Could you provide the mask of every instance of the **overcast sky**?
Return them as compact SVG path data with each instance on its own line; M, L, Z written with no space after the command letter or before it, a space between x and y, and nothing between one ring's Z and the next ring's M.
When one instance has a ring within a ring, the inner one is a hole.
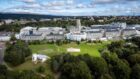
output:
M140 15L140 0L0 0L0 12L4 12L21 13L30 13L41 14L58 15L67 15L71 16L75 15L79 16L99 15Z

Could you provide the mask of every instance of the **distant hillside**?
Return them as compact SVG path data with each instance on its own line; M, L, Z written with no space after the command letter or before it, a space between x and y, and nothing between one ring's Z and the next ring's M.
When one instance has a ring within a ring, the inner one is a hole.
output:
M0 19L21 19L21 18L25 19L29 19L34 18L35 19L46 18L50 19L55 18L62 18L67 16L58 16L48 15L44 15L30 14L23 14L9 13L0 13Z
M65 16L53 15L43 15L35 14L21 13L0 13L0 19L38 19L42 18L47 19L60 18L64 18L62 19L66 18L64 19L69 18L87 18L92 16ZM101 18L99 19L103 18L102 19L105 17L114 17L112 16L93 16L95 18ZM125 16L121 15L123 16L116 16L119 17L140 17L139 15L135 16Z

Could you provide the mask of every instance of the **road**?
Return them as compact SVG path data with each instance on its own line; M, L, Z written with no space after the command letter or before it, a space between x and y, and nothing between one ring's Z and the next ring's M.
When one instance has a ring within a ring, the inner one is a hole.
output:
M5 45L2 43L0 43L0 64L4 63L3 62L4 55Z

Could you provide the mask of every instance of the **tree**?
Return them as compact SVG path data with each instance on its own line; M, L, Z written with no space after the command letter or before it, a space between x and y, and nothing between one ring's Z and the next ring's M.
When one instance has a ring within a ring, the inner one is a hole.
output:
M9 63L14 66L16 66L24 62L25 61L25 57L29 56L31 53L30 49L29 49L28 45L21 41L18 41L14 44L10 44L9 42L5 51L5 56L4 57L5 61Z
M131 70L129 66L125 63L119 59L118 59L116 63L117 64L112 65L112 67L113 65L112 70L115 75L116 79L129 79Z
M124 58L125 59L129 56L138 52L139 50L137 46L137 45L129 43L130 42L118 41L117 42L113 42L109 45L108 46L108 50L112 53L116 53L117 54L119 58Z
M81 61L79 62L77 62L65 63L62 68L61 73L60 79L92 79L92 76L88 67L89 66L85 65L87 64Z
M110 52L116 52L120 47L121 49L124 43L124 41L114 41L116 42L112 42L112 43L108 45L108 50L112 51Z
M113 79L109 74L105 74L103 75L102 75L100 79Z
M34 71L30 70L25 70L21 72L20 72L17 78L18 79L44 79L39 75L37 75Z
M68 54L60 54L62 55L57 55L51 58L51 67L54 72L59 72L59 71L65 63L70 62L75 62L79 61L78 58L72 55Z
M134 64L140 63L140 54L134 54L130 56L126 59L129 61L129 62L131 66L136 65Z
M96 79L97 79L101 77L102 75L107 74L108 74L108 67L106 62L103 58L99 57L95 57L95 58L91 56L90 56L87 54L83 55L79 55L78 58L83 61L86 62L86 63L88 66L93 76L94 74L95 78Z
M133 44L129 44L131 45L125 45L122 50L123 54L121 57L122 58L128 59L126 58L129 56L135 54L139 52L139 50L137 46Z
M47 73L45 78L43 79L55 79L53 74L49 73Z
M44 66L40 66L37 68L37 72L40 73L44 73L45 71L45 67Z
M13 34L10 39L10 41L14 41L17 40L14 34Z
M60 46L64 43L60 40L57 40L56 43L59 47Z
M81 44L80 43L80 41L76 41L77 45Z
M86 62L86 63L91 71L92 75L96 76L95 77L95 79L98 79L100 76L105 74L108 73L108 67L106 61L102 58L97 58L99 57L95 58L94 58L86 54L84 55L77 56L80 58L78 59L80 59L85 62Z
M51 66L53 71L56 72L58 71L60 67L60 63L56 60L53 60L51 64L53 66Z
M140 79L140 65L138 64L137 64L132 68L131 79Z
M0 75L6 75L7 71L8 71L6 66L4 65L0 65Z
M6 77L6 79L18 79L19 71L17 71L13 70L15 71L8 71Z
M140 50L140 37L133 37L133 38L128 41L130 41L138 46Z
M127 62L123 60L123 61L117 57L115 53L105 53L103 56L107 62L109 66L109 69L111 74L110 74L113 78L120 79L129 79L131 70Z
M108 67L106 61L102 58L93 58L88 65L90 69L91 70L93 75L95 75L95 78L99 78L100 76L105 74L108 73Z

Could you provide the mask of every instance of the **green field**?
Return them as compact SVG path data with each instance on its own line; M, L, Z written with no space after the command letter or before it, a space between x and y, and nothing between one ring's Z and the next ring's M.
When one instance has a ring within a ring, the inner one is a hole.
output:
M38 53L45 54L49 56L52 56L63 53L67 53L66 50L66 49L71 47L76 48L80 48L81 50L81 52L79 53L74 53L74 52L70 54L76 55L83 54L88 54L95 57L100 57L100 54L98 50L102 48L107 47L105 46L111 42L96 43L82 43L78 45L77 44L73 42L73 43L68 44L64 44L60 46L59 46L55 44L48 44L34 45L30 45L30 49L31 49L33 53ZM35 69L41 65L45 66L47 68L47 72L51 72L50 68L49 67L51 66L47 66L50 64L44 63L40 63L36 64L32 63L31 58L31 56L27 58L26 62L16 67L11 67L12 69L17 70L26 70Z
M71 48L80 48L81 52L77 53L74 52L70 54L76 55L83 54L88 54L92 56L99 57L100 57L100 54L98 50L106 46L109 42L97 43L83 43L79 44L79 45L73 42L73 43L68 44L64 44L60 46L59 46L55 44L50 44L36 45L30 45L30 47L33 53L38 53L45 54L49 56L58 55L56 54L66 53L67 51L66 52L67 48L73 47Z

